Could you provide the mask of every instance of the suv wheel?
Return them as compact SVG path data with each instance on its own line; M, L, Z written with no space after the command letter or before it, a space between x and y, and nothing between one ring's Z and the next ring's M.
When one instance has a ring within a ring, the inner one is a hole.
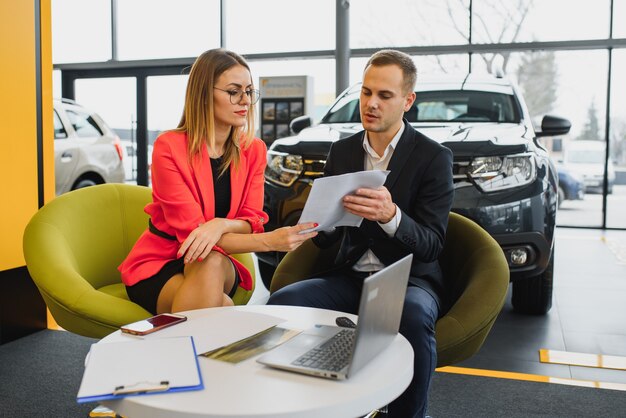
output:
M560 207L562 203L565 199L565 195L564 191L561 186L558 186L558 198L557 207L561 208Z
M552 305L553 282L554 266L554 247L550 255L550 260L546 269L543 273L537 276L518 280L513 283L513 289L512 300L513 308L520 313L540 315L546 314L550 309Z

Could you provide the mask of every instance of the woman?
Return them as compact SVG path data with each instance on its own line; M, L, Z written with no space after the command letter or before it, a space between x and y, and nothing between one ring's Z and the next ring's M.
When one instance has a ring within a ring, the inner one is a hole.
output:
M268 216L262 211L266 149L264 142L254 136L254 106L259 96L253 85L249 66L239 54L216 48L200 55L192 67L187 86L183 115L178 127L159 136L154 145L152 160L152 201L144 210L150 217L149 228L141 236L126 259L119 267L130 299L152 313L175 312L200 308L232 305L232 297L239 285L248 291L253 286L250 272L229 254L257 251L291 251L317 233L299 233L315 225L305 224L263 233L263 226Z

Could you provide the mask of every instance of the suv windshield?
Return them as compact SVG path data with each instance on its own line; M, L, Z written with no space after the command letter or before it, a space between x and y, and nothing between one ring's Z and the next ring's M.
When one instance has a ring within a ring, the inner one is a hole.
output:
M520 111L513 95L500 93L464 90L444 90L442 91L430 91L416 92L416 99L411 109L404 114L409 122L483 122L520 123ZM336 102L323 119L321 123L360 123L359 102L359 91L352 91Z

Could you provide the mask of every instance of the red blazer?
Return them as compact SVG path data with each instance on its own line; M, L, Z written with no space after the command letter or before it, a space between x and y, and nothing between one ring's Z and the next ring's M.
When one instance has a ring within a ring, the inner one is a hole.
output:
M192 230L215 217L213 180L209 154L206 145L202 147L200 159L195 159L192 165L188 163L186 134L178 132L166 132L158 137L154 145L152 159L152 190L153 202L147 205L144 210L149 215L154 226L164 233L175 236L178 240L171 240L155 235L148 230L144 231L130 252L128 256L118 268L126 285L130 286L157 273L166 262L176 259L180 246ZM227 218L244 220L250 223L253 233L263 232L263 224L267 222L268 216L263 212L264 174L266 163L266 146L262 140L255 138L248 148L241 150L240 162L236 171L231 164L231 205ZM247 290L252 289L252 281L250 273L241 263L231 257L241 280L240 286ZM227 255L224 250L216 246L214 249Z

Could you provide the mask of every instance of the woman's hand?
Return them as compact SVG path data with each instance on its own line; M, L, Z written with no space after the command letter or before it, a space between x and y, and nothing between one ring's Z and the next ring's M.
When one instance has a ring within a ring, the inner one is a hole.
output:
M299 247L305 241L316 236L317 232L316 231L304 233L301 232L315 228L319 224L313 223L307 223L294 226L279 228L266 234L268 239L266 242L269 248L268 251L281 251L285 252L292 251Z
M219 218L215 218L199 226L190 233L187 238L182 244L178 252L178 258L185 256L184 263L188 264L197 260L201 261L206 258L214 246L225 232L225 226L224 219Z

